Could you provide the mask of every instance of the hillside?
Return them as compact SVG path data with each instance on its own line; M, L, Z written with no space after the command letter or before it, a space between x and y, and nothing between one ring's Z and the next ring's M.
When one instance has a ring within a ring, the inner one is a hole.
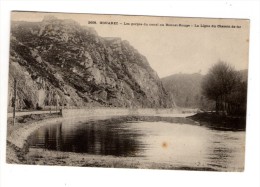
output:
M178 73L180 74L174 74L167 77L161 79L164 87L165 89L168 93L177 106L184 107L199 108L207 110L215 108L214 107L214 102L209 100L202 95L201 90L201 83L203 80L204 76L198 73L190 74L184 74ZM243 81L247 81L248 70L247 69L245 70L241 70L237 72L241 75L242 82Z
M18 108L30 109L38 107L43 108L47 106L63 105L64 106L101 106L124 107L159 107L163 108L171 106L171 102L167 95L157 74L150 66L146 58L130 45L128 41L124 41L119 38L105 38L98 36L94 29L80 25L76 22L72 20L61 20L54 17L45 17L42 22L12 22L11 29L9 77L9 109L11 106L11 100L13 96L13 91L14 79L18 80L17 87L17 104Z
M197 73L193 74L186 74L178 73L180 74L175 74L161 79L163 84L165 88L169 93L175 102L176 105L182 107L186 107L199 108L205 102L206 102L204 97L202 96L201 91L201 82L203 78L203 75Z

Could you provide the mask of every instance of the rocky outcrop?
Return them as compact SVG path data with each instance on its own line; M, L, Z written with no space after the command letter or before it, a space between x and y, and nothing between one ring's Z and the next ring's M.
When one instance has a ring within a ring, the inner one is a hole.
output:
M12 22L10 48L9 100L11 101L13 90L13 80L17 78L17 102L18 108L30 108L60 105L79 106L103 106L126 107L144 107L161 108L170 107L171 103L156 72L151 68L146 58L142 55L127 42L117 38L102 38L91 28L87 27L83 27L76 22L71 20L61 20L54 17L45 17L42 22ZM11 106L11 102L9 102L9 107Z

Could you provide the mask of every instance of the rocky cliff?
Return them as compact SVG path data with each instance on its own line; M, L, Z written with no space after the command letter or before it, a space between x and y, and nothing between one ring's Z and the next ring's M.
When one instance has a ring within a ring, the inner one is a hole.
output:
M169 100L161 82L156 73L150 66L146 58L142 55L127 42L117 38L105 38L98 36L94 29L83 26L72 20L61 20L54 17L46 17L40 22L12 22L11 31L10 51L9 86L9 108L11 105L11 99L13 96L14 79L17 79L17 107L28 109L33 108L59 105L74 106L103 106L126 107L159 107L163 108L171 106L171 101Z

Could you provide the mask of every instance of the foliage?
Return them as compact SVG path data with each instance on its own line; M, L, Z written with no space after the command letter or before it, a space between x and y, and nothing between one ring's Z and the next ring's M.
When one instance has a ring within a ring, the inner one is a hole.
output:
M217 64L213 65L206 76L202 82L202 93L209 99L215 101L216 105L216 112L221 111L226 114L245 114L246 105L247 85L246 81L242 81L242 77L241 74L228 64L225 62L219 61Z

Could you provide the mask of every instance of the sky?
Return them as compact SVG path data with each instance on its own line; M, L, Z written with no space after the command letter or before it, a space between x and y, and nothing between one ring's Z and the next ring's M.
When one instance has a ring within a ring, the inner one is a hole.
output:
M227 62L237 70L248 69L249 26L249 20L227 19L212 19L169 17L135 16L109 15L54 13L20 12L13 12L11 19L17 21L32 21L30 22L41 21L46 15L52 15L60 19L73 19L83 26L93 27L97 32L99 36L106 37L119 37L123 40L127 40L131 45L147 58L150 65L157 73L160 78L178 73L197 73L206 74L211 66L220 60ZM101 21L106 22L118 22L118 25L100 24ZM154 24L164 24L164 26L154 26ZM90 22L95 22L98 24L90 24ZM165 26L170 23L173 26ZM236 28L226 28L228 27L234 26ZM144 23L148 24L145 27ZM212 27L213 24L217 27ZM136 24L143 24L139 26Z

